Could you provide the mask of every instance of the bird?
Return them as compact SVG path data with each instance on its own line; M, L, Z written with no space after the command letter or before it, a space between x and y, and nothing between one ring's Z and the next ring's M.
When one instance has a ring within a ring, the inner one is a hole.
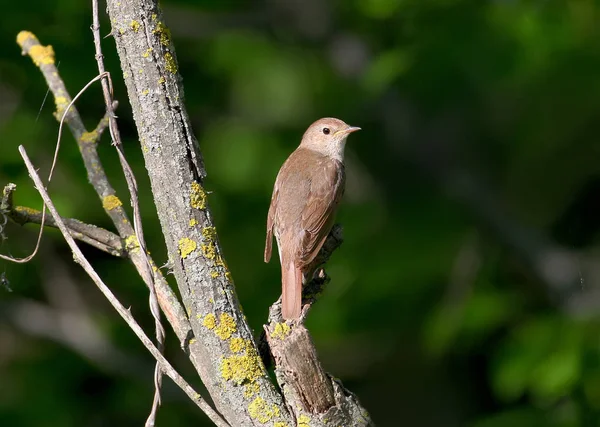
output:
M299 145L285 161L279 171L275 182L267 218L267 227L264 260L267 264L271 260L273 236L277 243L281 267L282 287L282 317L286 320L299 319L302 309L302 288L314 260L325 241L334 224L335 215L345 189L344 151L347 137L361 128L348 125L342 120L328 117L319 119L310 125L304 134Z

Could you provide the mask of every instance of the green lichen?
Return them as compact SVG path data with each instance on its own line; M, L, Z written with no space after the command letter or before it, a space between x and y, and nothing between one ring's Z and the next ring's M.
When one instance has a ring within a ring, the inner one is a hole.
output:
M181 258L185 258L191 254L197 247L197 243L193 240L189 238L186 237L179 240L178 245Z
M289 335L290 331L291 331L290 326L286 323L276 323L273 331L270 336L276 339L284 340L287 335Z
M202 210L206 208L206 201L207 197L205 192L201 185L195 181L191 183L190 200L191 207L197 209Z
M164 54L164 58L166 65L166 70L173 74L177 73L178 68L175 60L171 53L168 52Z
M265 400L261 397L257 397L252 401L248 407L248 411L251 418L255 419L259 422L264 424L268 422L274 418L279 416L279 408L275 405L269 406Z
M109 211L119 207L122 206L122 203L118 197L114 195L108 195L103 198L102 203L104 209Z

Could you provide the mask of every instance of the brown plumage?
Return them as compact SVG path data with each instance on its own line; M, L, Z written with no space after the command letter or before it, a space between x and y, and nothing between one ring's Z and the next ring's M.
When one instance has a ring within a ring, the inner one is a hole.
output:
M303 276L308 273L307 269L318 253L333 225L336 211L344 191L345 176L343 160L344 148L347 136L360 128L349 126L341 120L330 118L324 118L313 123L305 133L299 146L289 157L281 167L276 180L267 220L267 233L264 260L269 263L272 251L272 240L274 235L278 245L282 274L282 314L285 319L295 319L300 316L302 292Z

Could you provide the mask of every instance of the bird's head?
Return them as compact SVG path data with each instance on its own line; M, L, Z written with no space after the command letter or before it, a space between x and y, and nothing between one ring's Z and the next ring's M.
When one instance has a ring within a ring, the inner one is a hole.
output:
M322 118L310 125L304 134L300 146L306 148L313 150L338 160L343 161L345 143L347 138L350 133L360 130L360 128L351 126L347 124L343 121L335 118Z

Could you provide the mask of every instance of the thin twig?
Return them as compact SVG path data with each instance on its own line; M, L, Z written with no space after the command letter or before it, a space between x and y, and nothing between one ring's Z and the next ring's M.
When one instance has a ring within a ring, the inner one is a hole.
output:
M147 258L150 258L159 303L178 338L184 351L194 355L189 349L199 345L199 341L191 341L194 336L186 312L160 270L152 260L136 243L135 231L121 202L117 197L105 171L97 151L97 143L101 133L108 125L108 112L94 131L88 133L75 106L68 110L65 121L77 142L87 174L89 180L101 200L105 211L110 218L122 239L127 242L132 242L126 248L130 259L147 286L152 279L147 277ZM51 46L42 46L37 38L32 32L22 31L17 35L17 42L21 48L24 55L29 55L34 63L40 70L48 86L54 97L57 109L56 116L60 117L65 106L70 102L71 98L54 62L54 53ZM190 357L192 362L200 372L199 362L195 357ZM116 109L116 100L113 105Z
M63 112L60 122L57 140L56 142L54 154L51 167L47 179L47 185L50 184L56 164L60 147L60 143L62 134L62 130L65 119L70 109L78 98L96 81L103 77L102 73L88 82L69 103ZM33 259L38 252L41 241L46 215L46 206L44 205L42 209L41 218L40 222L41 226L39 231L37 240L33 252L28 256L20 259L0 254L0 258L9 261L17 263L26 263Z
M76 219L68 218L62 218L74 238L97 248L112 255L125 258L127 254L123 246L121 238L116 234L97 226L84 223ZM23 225L29 223L38 224L42 224L42 212L38 210L27 207L13 205L12 195L17 186L13 184L7 184L4 188L2 198L0 201L0 213L19 225ZM45 225L57 228L56 224L52 218L45 218Z
M128 310L122 305L102 280L85 257L69 233L68 229L59 214L45 189L41 180L29 158L24 147L19 145L19 151L25 163L29 173L37 189L73 253L75 261L81 265L100 290L156 360L162 371L172 379L218 427L229 427L229 425L178 373L147 336Z
M109 129L112 141L117 151L126 180L133 210L134 228L143 261L142 267L149 293L149 305L151 313L155 320L155 335L159 351L164 352L165 331L162 325L159 305L150 261L147 256L147 251L144 237L138 197L138 189L136 180L132 170L126 159L120 138L120 134L113 108L112 84L110 76L106 74L101 46L100 26L97 0L92 0L92 7L93 19L92 30L96 54L95 56L100 74L105 74L105 78L101 80L104 99L106 106L109 123ZM146 422L146 427L152 427L155 423L156 413L161 402L160 393L162 374L157 364L155 371L154 379L155 383L155 392L151 412Z

